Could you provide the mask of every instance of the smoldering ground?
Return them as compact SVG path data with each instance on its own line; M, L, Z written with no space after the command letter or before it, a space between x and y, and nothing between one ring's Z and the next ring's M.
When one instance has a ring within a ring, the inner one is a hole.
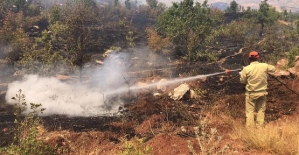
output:
M134 84L137 80L137 78L132 77L132 75L127 74L130 67L134 66L138 68L139 64L132 58L136 58L136 55L140 56L140 63L144 64L147 63L159 63L157 57L151 58L151 57L148 49L139 48L128 54L124 52L113 53L104 60L101 66L93 68L87 68L84 72L90 73L89 77L92 78L87 82L79 82L79 80L66 82L60 80L55 77L43 77L36 75L25 75L21 80L12 82L8 86L8 90L6 94L6 101L10 104L14 104L17 102L10 98L15 97L19 90L22 90L22 94L24 94L28 106L25 112L26 113L30 112L29 103L42 104L42 108L46 108L46 109L41 116L57 115L78 116L96 116L114 113L118 112L119 108L123 106L124 104L121 99L116 96L129 91L130 87L134 87ZM117 90L124 90L120 92ZM140 91L136 89L135 91Z
M55 77L41 77L37 75L25 75L21 81L16 81L8 85L8 90L6 95L6 99L8 103L13 104L16 102L11 99L18 91L20 88L25 96L27 103L41 103L43 108L47 108L46 109L43 115L49 115L56 114L60 115L77 116L92 116L99 115L105 113L110 113L118 110L119 106L123 106L121 100L117 103L113 103L113 105L106 106L105 99L108 99L105 96L105 91L110 91L116 87L122 87L124 84L121 78L119 78L117 73L125 72L126 69L124 65L118 65L118 62L122 61L116 54L110 57L114 57L104 61L104 65L100 70L92 69L93 71L94 77L92 81L93 86L88 86L82 83L74 81L64 82L59 80ZM96 75L104 75L100 78ZM28 107L26 113L30 110Z

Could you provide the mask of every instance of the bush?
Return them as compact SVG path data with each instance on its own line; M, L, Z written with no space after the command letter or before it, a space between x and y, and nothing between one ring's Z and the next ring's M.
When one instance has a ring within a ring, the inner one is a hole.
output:
M200 147L201 152L198 154L203 155L212 155L225 154L229 153L226 151L230 148L226 145L225 145L222 147L220 147L220 143L222 139L222 137L220 136L218 136L217 129L215 128L211 128L210 132L207 131L207 123L204 119L200 124L201 127L194 127L195 133L196 138ZM188 140L188 147L192 155L196 155L199 153L196 153L190 140ZM201 132L198 130L201 129Z
M37 115L45 110L44 108L40 108L42 104L38 104L30 103L30 109L33 110L24 116L23 117L23 112L27 109L27 104L25 100L25 96L20 89L19 92L15 97L11 98L16 101L14 108L15 108L14 113L15 117L16 117L14 122L15 124L15 130L14 141L12 145L8 147L1 150L0 153L11 155L51 155L55 154L52 148L41 140L40 141L37 137L38 133L38 127L40 123L41 119Z
M291 48L291 50L285 55L287 55L288 63L288 67L293 67L295 63L296 59L296 55L297 57L299 54L299 48L298 47L295 47Z

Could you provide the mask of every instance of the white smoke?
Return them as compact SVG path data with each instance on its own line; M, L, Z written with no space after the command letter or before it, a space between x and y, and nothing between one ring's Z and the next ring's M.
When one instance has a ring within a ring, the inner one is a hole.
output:
M105 58L103 67L99 69L93 70L92 77L93 75L92 81L92 85L98 87L103 93L107 91L110 91L125 85L127 81L126 77L126 73L129 66L129 59L130 61L128 54L124 53L110 53L106 60Z
M21 89L25 97L28 107L26 112L30 111L28 103L42 104L42 108L47 108L42 115L44 116L49 115L55 115L82 116L94 116L106 114L116 113L123 104L120 100L113 98L113 102L109 102L109 97L105 96L106 92L110 92L114 89L126 86L125 80L122 75L126 70L126 65L124 64L124 58L127 57L123 54L121 55L115 55L104 61L104 65L101 69L92 70L93 74L92 86L78 82L63 82L54 77L41 77L37 75L25 75L22 80L13 82L8 85L8 89L6 96L7 103L11 104L15 104L15 101L10 98L15 97L19 90Z
M6 101L10 104L15 104L15 101L10 98L15 97L19 90L21 89L25 97L27 104L31 103L42 104L42 108L46 108L42 116L53 115L82 116L93 116L117 114L118 110L124 106L124 104L121 100L123 94L139 92L138 86L133 86L143 76L139 77L141 73L143 73L148 76L148 72L135 73L141 70L142 71L147 70L155 66L159 66L169 63L168 59L159 56L153 53L151 53L149 49L144 47L140 47L127 52L118 52L120 53L111 52L108 57L104 60L103 65L93 67L94 63L90 63L91 67L87 68L83 71L83 77L86 82L78 82L66 81L61 81L55 77L41 77L37 75L25 75L22 80L13 82L8 85L8 90L6 94ZM26 113L30 112L30 107L28 106Z

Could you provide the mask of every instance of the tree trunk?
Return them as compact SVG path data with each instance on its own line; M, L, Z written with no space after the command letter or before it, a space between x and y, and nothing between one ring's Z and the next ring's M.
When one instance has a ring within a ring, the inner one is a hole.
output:
M262 36L263 34L264 27L264 23L261 23L261 29L259 35Z

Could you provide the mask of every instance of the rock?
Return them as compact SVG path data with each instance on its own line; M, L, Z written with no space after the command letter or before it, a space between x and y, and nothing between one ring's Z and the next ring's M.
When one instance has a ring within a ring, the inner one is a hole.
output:
M277 68L281 69L287 66L289 62L288 59L282 59L278 61L277 64Z
M40 26L35 25L31 28L33 28L37 30L41 29L38 27Z
M95 60L95 63L101 65L105 64L104 63L103 61L99 60Z
M222 78L221 76L219 79L220 82L223 82L224 80L223 76Z
M174 100L180 100L188 93L190 93L190 89L189 84L188 86L185 82L184 84L182 84L176 88L175 88L173 93L169 93L170 98L172 98Z
M107 57L111 55L114 51L115 50L107 50L103 55L103 57Z
M299 59L295 62L294 67L296 67L298 70L299 64Z
M292 74L296 76L299 76L299 61L296 61L294 65L294 67L288 69L288 71Z
M181 126L181 131L185 133L187 132L187 131L185 127L186 126Z
M158 93L154 93L153 96L162 96L162 94Z
M117 48L113 50L110 49L106 51L103 55L103 57L108 57L114 54L115 53L119 52L121 49L122 48L117 47L119 48Z
M295 67L290 68L288 70L291 74L298 76L298 75L296 75L296 70ZM298 73L297 74L298 74Z
M276 70L274 73L268 73L276 77L285 76L290 76L290 72L288 71L277 69Z
M282 59L278 61L276 67L276 71L273 73L269 73L272 75L277 77L280 76L290 76L290 74L292 74L296 76L299 76L299 56L296 56L295 58L295 62L294 67L287 69L287 71L285 70L289 62L288 59Z
M15 78L15 76L19 76L23 74L22 73L20 70L18 70L16 71L15 72L13 75Z

